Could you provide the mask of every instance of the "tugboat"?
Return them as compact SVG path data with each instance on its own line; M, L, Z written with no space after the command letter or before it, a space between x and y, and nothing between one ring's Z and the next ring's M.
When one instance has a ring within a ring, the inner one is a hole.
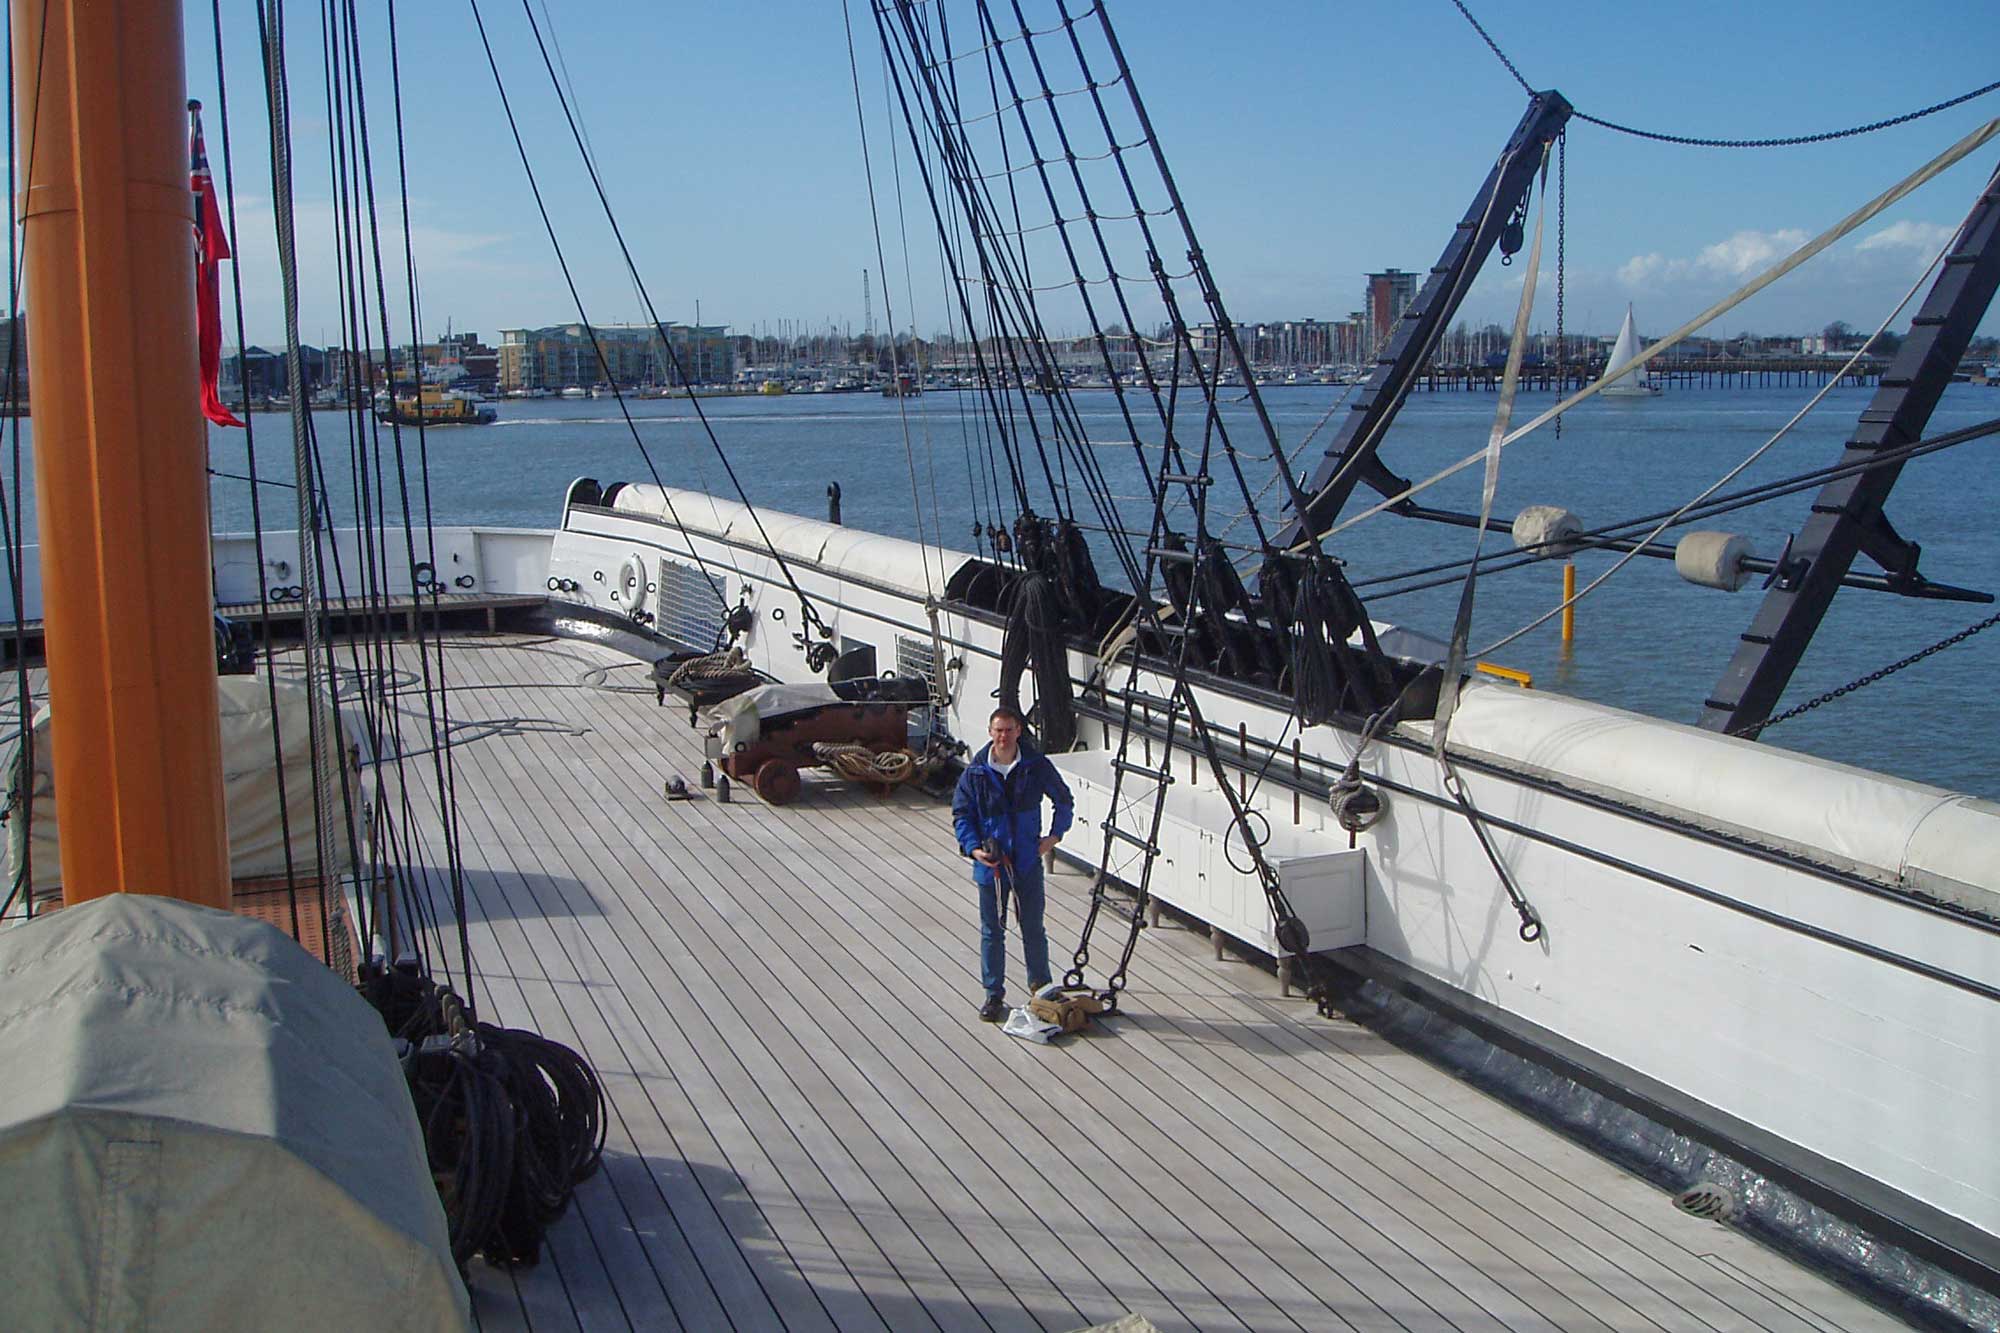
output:
M378 393L375 404L375 416L383 422L414 426L435 426L469 424L490 424L497 420L497 413L463 392L425 388L416 393L398 392L394 397Z

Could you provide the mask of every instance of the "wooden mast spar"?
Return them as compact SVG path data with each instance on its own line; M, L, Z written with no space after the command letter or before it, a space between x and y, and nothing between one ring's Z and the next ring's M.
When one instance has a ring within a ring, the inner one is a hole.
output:
M12 0L18 160L26 187L15 203L22 222L46 649L65 903L121 892L162 894L226 909L230 901L212 622L205 428L199 409L189 157L183 133L186 93L180 0Z

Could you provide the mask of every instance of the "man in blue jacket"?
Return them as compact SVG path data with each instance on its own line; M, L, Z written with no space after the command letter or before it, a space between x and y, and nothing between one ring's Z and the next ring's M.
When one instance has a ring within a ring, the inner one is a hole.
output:
M1051 982L1044 918L1043 859L1072 825L1073 803L1070 791L1049 759L1022 740L1023 720L1013 709L1001 706L989 718L990 743L975 756L959 779L953 801L954 826L961 852L973 860L973 879L981 894L981 969L986 998L978 1016L989 1022L1005 1019L1005 900L1011 893L1022 935L1024 958L1031 992ZM1040 834L1040 802L1046 796L1054 807L1049 834Z

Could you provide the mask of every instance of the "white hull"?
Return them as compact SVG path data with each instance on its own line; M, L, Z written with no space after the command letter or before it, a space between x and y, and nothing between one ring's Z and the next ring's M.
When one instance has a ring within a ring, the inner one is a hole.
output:
M1580 701L1477 680L1464 690L1450 744L1472 801L1493 826L1496 849L1548 928L1543 943L1522 943L1515 914L1473 831L1445 794L1424 723L1407 724L1368 753L1363 771L1381 783L1389 814L1358 840L1364 868L1324 877L1355 900L1300 907L1338 924L1314 948L1358 945L1738 1124L1850 1170L1990 1235L2000 1231L2000 1084L1989 1063L2000 1042L2000 936L1941 907L1947 901L2000 917L2000 812L1964 796ZM795 643L796 604L739 506L692 492L673 493L683 530L645 513L575 508L553 540L548 576L575 589L552 597L615 616L620 567L634 554L660 575L670 603L713 618L675 590L698 586L694 555L759 614L745 647L754 665L783 680L811 679ZM873 644L884 667L928 652L933 629L924 606L972 556L771 512L762 521L839 638ZM1184 842L1154 875L1159 896L1269 949L1268 917L1253 882L1227 868L1217 844L1229 817L1206 772L1177 773ZM952 735L979 738L998 682L1002 628L996 617L941 612L935 629L965 668L950 684ZM1201 707L1231 759L1240 725L1260 767L1266 739L1290 735L1283 702L1208 681ZM1323 805L1269 779L1252 803L1304 851L1330 855L1348 846ZM1303 786L1324 785L1342 768L1355 737L1321 726L1306 732L1297 764ZM1085 718L1081 750L1115 748L1116 727ZM1094 864L1099 840L1074 836L1065 850ZM1072 651L1070 673L1080 684L1093 664ZM1272 768L1292 769L1289 748Z

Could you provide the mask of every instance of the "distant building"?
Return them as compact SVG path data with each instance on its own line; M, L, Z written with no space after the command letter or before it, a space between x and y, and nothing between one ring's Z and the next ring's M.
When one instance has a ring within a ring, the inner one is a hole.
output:
M17 400L25 400L28 396L27 326L24 317L18 316L0 322L0 395L6 392L4 378L11 363L15 376L14 395Z
M247 398L256 402L289 396L289 385L286 353L253 345L240 350L224 348L218 375L218 391L225 404L240 401L247 385ZM300 351L302 380L307 394L321 389L327 377L328 351L303 344Z
M496 349L484 344L476 333L449 333L438 342L434 379L451 382L461 388L490 392L497 386L499 357Z
M604 382L624 387L727 383L735 368L735 341L724 326L665 324L665 339L653 325L588 326L576 323L535 329L503 329L497 360L498 388L506 391L587 387Z
M1369 343L1366 352L1372 356L1387 345L1396 324L1416 295L1418 274L1392 268L1383 272L1367 274L1365 293L1366 326Z

